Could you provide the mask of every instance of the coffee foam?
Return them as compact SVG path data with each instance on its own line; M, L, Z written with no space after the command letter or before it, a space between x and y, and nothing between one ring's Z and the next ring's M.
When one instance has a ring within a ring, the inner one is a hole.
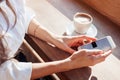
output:
M89 23L91 20L92 19L88 16L84 15L79 15L75 17L74 20L81 23Z

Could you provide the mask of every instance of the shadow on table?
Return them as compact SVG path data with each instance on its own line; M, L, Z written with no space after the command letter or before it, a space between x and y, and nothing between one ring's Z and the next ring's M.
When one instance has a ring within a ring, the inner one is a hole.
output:
M91 76L90 80L98 80L95 76Z
M64 74L66 76L67 76L68 79L66 80L90 80L88 79L92 80L96 80L94 79L90 79L91 77L91 72L92 72L90 67L85 67L83 68L77 69L65 72L61 73Z

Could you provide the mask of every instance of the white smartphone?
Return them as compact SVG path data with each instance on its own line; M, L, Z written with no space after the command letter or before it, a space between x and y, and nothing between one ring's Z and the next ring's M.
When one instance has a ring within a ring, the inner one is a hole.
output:
M81 49L99 49L104 51L108 51L108 50L116 48L116 46L111 36L107 36L101 39L99 39L94 42L86 44L82 46L80 46L79 45L78 50Z

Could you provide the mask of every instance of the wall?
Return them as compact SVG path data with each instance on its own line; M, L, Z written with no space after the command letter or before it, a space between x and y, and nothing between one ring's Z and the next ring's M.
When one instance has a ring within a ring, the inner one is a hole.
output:
M102 14L106 16L114 22L119 25L120 25L120 0L80 0L82 1L90 6Z

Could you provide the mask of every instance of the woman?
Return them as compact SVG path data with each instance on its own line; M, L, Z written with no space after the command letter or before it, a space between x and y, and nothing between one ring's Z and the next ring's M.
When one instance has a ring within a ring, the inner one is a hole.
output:
M59 36L54 34L50 32L46 29L40 25L41 24L34 19L34 14L28 10L25 6L25 0L0 0L0 80L27 80L39 78L50 74L59 72L66 71L73 69L79 68L87 66L92 66L105 60L106 57L110 54L111 54L111 51L105 52L104 52L100 50L86 50L82 49L78 51L76 51L70 48L71 47L76 47L76 46L84 44L84 41L87 41L88 43L97 39L86 36L80 35L82 36L67 37L69 36ZM57 47L61 49L70 53L71 53L71 56L63 60L56 61L44 63L29 63L31 62L25 63L16 61L13 59L17 50L18 50L24 39L25 33L33 36L43 40L47 42L51 43Z

